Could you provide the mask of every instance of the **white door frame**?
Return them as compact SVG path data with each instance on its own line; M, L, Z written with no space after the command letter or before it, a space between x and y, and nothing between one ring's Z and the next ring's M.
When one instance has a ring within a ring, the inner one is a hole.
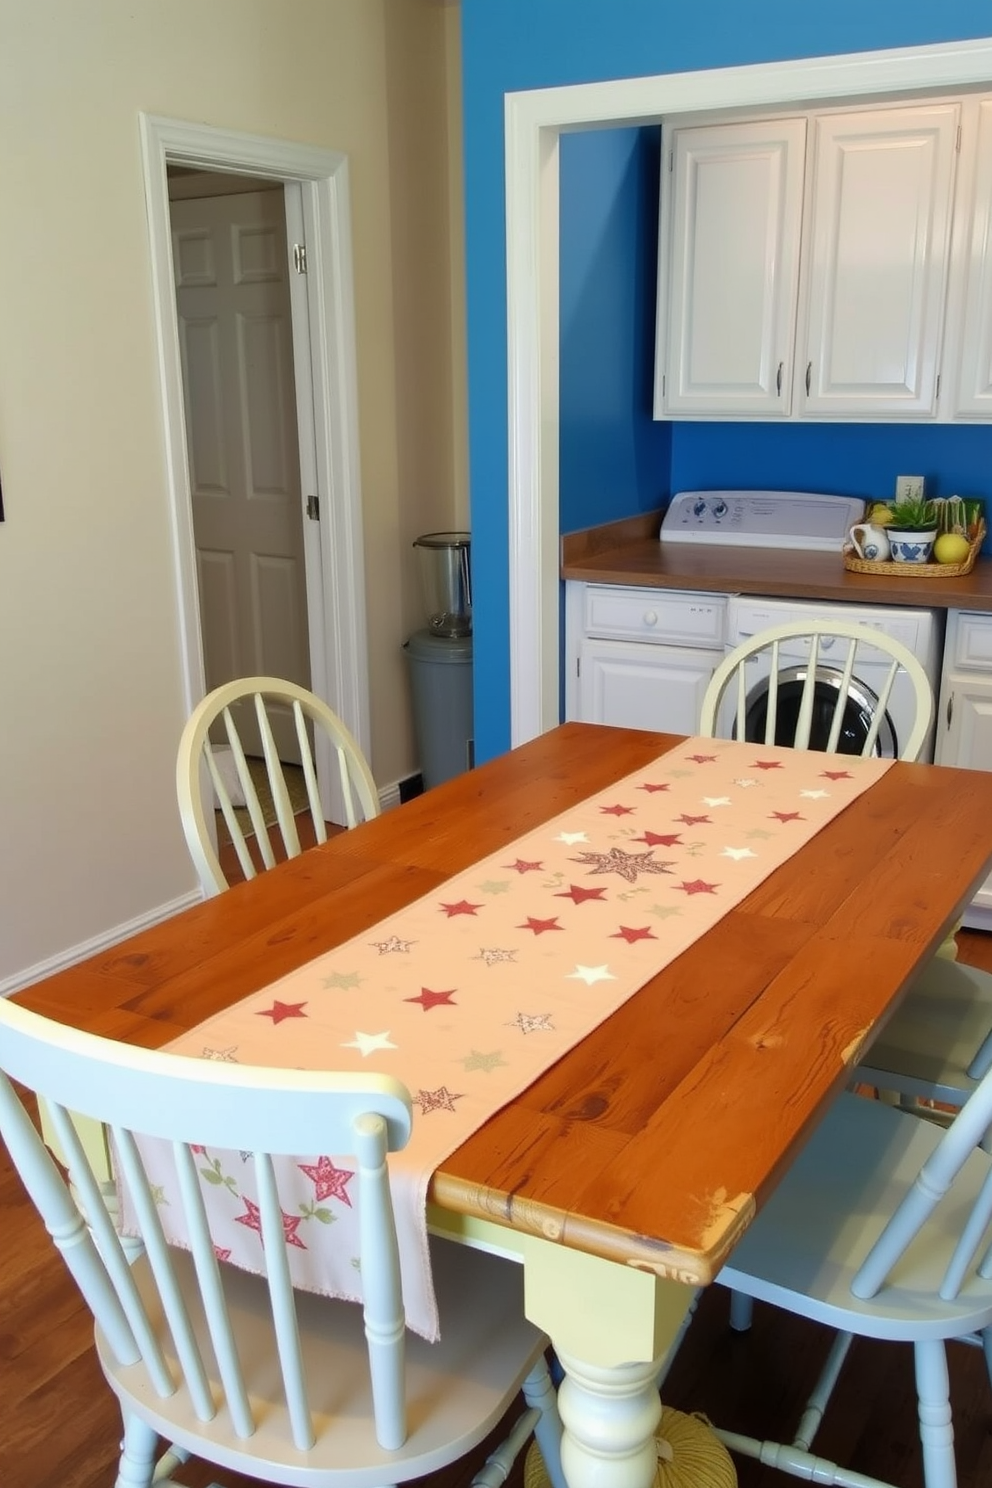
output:
M707 110L861 100L902 92L924 94L992 84L992 40L987 38L931 46L852 54L549 88L506 95L505 110L508 402L508 452L511 742L516 746L559 722L559 389L558 160L560 134L580 129L650 125L667 115Z
M346 723L366 755L370 756L367 641L359 459L356 361L347 157L336 152L143 114L139 115L144 171L177 586L184 699L187 715L206 691L197 583L196 555L186 443L182 370L171 239L167 165L173 165L284 180L288 226L301 226L307 250L306 296L292 292L294 359L298 405L312 422L313 442L301 450L301 490L320 499L320 522L304 523L306 544L319 543L321 592L314 592L311 581L314 564L307 562L312 687Z

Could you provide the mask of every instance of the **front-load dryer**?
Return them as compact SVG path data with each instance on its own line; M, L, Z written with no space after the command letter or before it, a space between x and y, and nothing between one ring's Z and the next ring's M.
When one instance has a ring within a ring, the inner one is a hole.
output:
M842 620L878 630L907 646L923 664L936 698L941 663L943 614L933 610L765 599L740 595L729 598L727 610L726 652L769 627L806 620ZM840 751L858 755L868 733L891 661L886 653L868 651L858 657L857 671L850 680ZM916 703L913 682L904 672L894 682L876 744L876 752L884 757L898 757L915 715ZM779 655L779 709L788 711L790 694L798 701L805 675L810 642L799 639L781 643ZM745 737L762 737L771 660L769 652L749 659L746 709L748 724ZM844 640L825 637L820 642L817 688L822 687L826 713L831 715L847 652ZM736 689L727 689L720 720L721 731L729 735L734 726ZM918 757L926 762L933 759L934 720ZM815 726L810 747L824 748L825 736L817 741ZM831 651L836 646L837 667L831 665Z

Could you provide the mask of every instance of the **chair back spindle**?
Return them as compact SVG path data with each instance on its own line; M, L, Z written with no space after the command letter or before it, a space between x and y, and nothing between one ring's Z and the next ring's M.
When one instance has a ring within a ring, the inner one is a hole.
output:
M851 1288L855 1296L866 1300L877 1295L892 1271L941 1202L947 1197L965 1164L976 1150L992 1121L992 1073L973 1092L922 1167L853 1278ZM985 1274L975 1261L992 1219L992 1171L981 1186L962 1225L959 1238L949 1258L939 1288L939 1295L947 1301L957 1296L970 1269Z
M195 1151L250 1149L255 1167L270 1333L294 1447L307 1453L316 1440L273 1156L311 1151L315 1129L330 1151L355 1156L361 1225L358 1261L363 1279L367 1364L372 1380L376 1434L382 1447L398 1449L406 1438L404 1359L405 1330L396 1235L388 1178L386 1153L405 1144L411 1128L411 1101L403 1087L387 1076L311 1073L227 1065L121 1046L45 1020L9 1001L0 1003L0 1063L15 1080L44 1099L68 1167L68 1178L59 1171L7 1075L0 1071L0 1135L87 1301L117 1363L142 1367L155 1394L163 1400L183 1391L197 1420L210 1423L223 1405L239 1438L249 1439L260 1426L246 1383L247 1366L234 1337L223 1268L213 1249ZM84 1115L109 1127L115 1163L144 1247L140 1261L129 1265L74 1123ZM188 1255L166 1243L142 1148L149 1138L171 1143L189 1243ZM57 1097L68 1086L70 1102Z
M933 720L934 702L929 679L919 659L901 642L868 626L837 619L798 621L772 627L746 639L724 658L713 674L702 702L699 733L708 737L747 737L749 704L754 679L748 668L758 657L767 656L768 673L761 701L764 711L763 726L755 722L752 740L801 749L818 748L830 753L845 752L844 730L848 704L857 689L859 662L870 652L874 677L880 652L890 658L864 729L858 752L865 756L876 753L894 689L901 675L907 676L915 694L914 719L906 737L896 739L900 759L917 759ZM845 650L827 656L827 651L837 639L846 642ZM790 645L803 660L790 664L786 648ZM788 680L790 695L786 701L784 679Z
M282 758L298 758L306 794L306 811L315 844L326 842L325 810L318 785L318 757L327 752L346 828L380 814L378 794L371 772L354 737L328 706L306 689L274 677L250 677L229 683L212 691L193 712L184 728L177 757L177 793L184 834L206 894L213 895L228 887L216 850L212 819L214 803L219 809L245 880L274 865L278 858L270 837L277 834L287 859L301 853L300 835ZM250 749L263 765L276 821L268 825L250 763ZM233 778L221 768L218 733L226 742ZM251 826L244 826L232 796L235 781Z

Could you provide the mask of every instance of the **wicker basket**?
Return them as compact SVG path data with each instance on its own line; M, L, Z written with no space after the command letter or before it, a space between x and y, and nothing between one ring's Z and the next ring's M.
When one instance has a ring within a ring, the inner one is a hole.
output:
M859 558L849 545L843 548L843 559L845 568L853 572L876 575L896 575L902 578L912 577L945 579L967 575L973 568L986 533L986 524L981 520L972 531L968 555L960 563L944 564L930 562L917 564L892 561L872 561Z

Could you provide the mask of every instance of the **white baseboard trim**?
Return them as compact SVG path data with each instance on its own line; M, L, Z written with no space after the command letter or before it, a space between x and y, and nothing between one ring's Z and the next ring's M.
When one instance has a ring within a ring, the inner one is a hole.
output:
M194 890L170 902L72 947L0 981L0 996L9 996L41 980L90 957L105 949L202 901L203 895L200 890ZM381 808L384 812L401 805L399 781L381 788L378 793Z
M124 924L115 927L0 981L0 996L9 996L43 979L84 960L105 949L202 901L202 892L197 889L143 914Z

